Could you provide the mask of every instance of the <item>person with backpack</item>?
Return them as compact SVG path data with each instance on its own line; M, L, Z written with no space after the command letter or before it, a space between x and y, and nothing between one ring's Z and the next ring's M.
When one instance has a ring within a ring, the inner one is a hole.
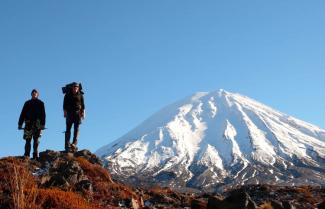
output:
M75 82L71 84L67 85L63 91L65 93L63 105L64 116L66 119L65 143L65 151L69 152L72 151L76 151L77 149L78 138L79 132L79 125L81 124L81 120L84 119L85 115L85 109L83 93L81 90L81 85ZM73 138L72 144L70 144L71 131L72 125L74 125L74 129Z
M20 115L18 123L18 129L20 130L24 129L24 133L23 137L25 140L25 151L24 156L29 159L31 148L31 141L33 137L33 159L38 159L38 152L39 138L40 138L42 134L42 130L44 130L46 117L45 108L44 104L39 98L38 100L39 92L35 89L33 89L31 93L31 99L25 102ZM23 123L25 123L25 127L23 129L22 127Z

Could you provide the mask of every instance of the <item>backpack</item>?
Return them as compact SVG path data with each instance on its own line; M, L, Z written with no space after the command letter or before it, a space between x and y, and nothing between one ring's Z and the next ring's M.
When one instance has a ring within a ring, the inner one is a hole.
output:
M63 88L62 86L62 90L63 94L68 94L72 92L72 87L73 89L74 84L76 84L76 82L71 82L73 83L66 84ZM77 83L79 84L79 91L81 94L85 94L84 93L82 90L82 85L81 83Z

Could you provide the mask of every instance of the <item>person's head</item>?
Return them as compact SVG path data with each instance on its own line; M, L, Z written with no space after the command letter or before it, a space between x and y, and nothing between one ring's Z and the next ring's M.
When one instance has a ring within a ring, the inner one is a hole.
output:
M35 89L33 89L31 93L32 99L37 99L39 95L39 92Z
M72 88L72 92L75 94L79 92L79 84L75 82L74 81Z

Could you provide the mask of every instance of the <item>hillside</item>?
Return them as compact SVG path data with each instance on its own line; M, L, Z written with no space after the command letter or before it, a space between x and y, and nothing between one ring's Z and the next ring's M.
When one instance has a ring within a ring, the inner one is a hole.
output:
M154 187L146 188L137 188L123 184L113 179L109 173L102 165L100 160L95 155L88 151L84 150L74 153L68 153L48 150L44 152L41 152L39 161L31 160L20 157L8 157L0 159L0 209L16 208L21 209L49 208L54 209L85 209L140 208L176 208L227 209L262 208L267 205L284 205L277 208L282 208L286 205L293 207L308 209L314 208L325 199L325 188L308 186L300 187L278 187L266 185L240 187L217 194L197 193L190 192L184 193L176 192L169 188Z

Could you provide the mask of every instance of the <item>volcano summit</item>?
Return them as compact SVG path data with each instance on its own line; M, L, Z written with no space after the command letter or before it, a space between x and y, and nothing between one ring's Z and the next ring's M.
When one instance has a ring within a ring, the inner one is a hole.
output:
M170 105L155 114L131 131L117 140L99 149L96 154L106 161L107 166L112 175L127 182L139 182L148 184L157 183L163 186L168 186L176 188L195 188L209 191L213 191L219 188L229 187L246 184L257 184L296 185L304 184L317 185L324 185L325 173L325 131L313 125L277 111L250 98L223 90L209 93L197 93L183 100Z

